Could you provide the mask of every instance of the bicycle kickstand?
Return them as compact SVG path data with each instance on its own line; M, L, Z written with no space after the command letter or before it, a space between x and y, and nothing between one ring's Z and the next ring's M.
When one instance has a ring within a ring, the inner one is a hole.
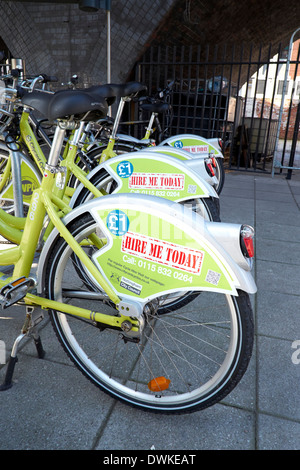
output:
M5 377L3 382L0 386L0 391L5 391L12 387L13 384L12 379L16 363L17 363L18 359L17 355L20 344L25 337L32 337L34 341L37 351L39 358L44 358L45 354L41 341L41 339L36 329L37 324L43 320L44 316L42 312L37 316L33 318L34 307L26 306L26 318L20 334L16 339L14 343L8 363L6 372Z

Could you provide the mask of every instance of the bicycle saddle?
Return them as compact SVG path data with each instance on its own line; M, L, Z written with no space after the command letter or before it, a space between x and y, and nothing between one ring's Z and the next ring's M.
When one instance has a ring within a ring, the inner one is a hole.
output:
M157 103L144 103L140 104L140 107L142 110L149 111L152 113L163 113L171 109L171 105L170 105L167 103L159 102L155 102Z
M61 118L61 119L65 119L71 116L76 120L81 120L88 121L100 119L107 115L108 105L105 99L83 90L63 90L52 94L43 93L38 91L34 91L30 93L26 93L22 98L22 103L33 108L39 112L50 121Z
M112 105L117 97L132 97L144 91L147 91L147 87L139 82L130 82L123 84L115 84L95 85L88 88L80 89L94 95L95 97L99 96L106 99L108 106Z
M80 91L84 91L95 96L95 98L100 97L105 99L108 105L109 106L110 106L114 103L116 98L116 94L114 90L110 85L106 84L104 85L98 85L92 86L88 88L83 89Z
M109 86L112 90L116 97L131 97L131 98L142 92L146 92L147 90L147 86L139 82L132 81L124 84L109 84Z

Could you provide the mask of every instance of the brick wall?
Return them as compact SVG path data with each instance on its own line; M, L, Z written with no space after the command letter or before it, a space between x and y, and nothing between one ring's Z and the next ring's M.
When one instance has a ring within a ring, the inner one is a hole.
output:
M205 44L241 43L250 44L288 42L291 34L299 25L299 0L291 0L287 3L280 0L247 0L240 2L233 0L150 0L111 0L112 81L121 81L126 80L134 64L144 50L151 44ZM106 14L104 9L92 14L80 11L77 4L72 4L22 1L24 2L0 1L0 34L13 56L25 59L28 73L36 74L42 72L58 75L61 82L67 82L71 75L76 73L80 76L82 84L87 85L106 81Z
M106 54L107 44L106 13L103 9L95 13L81 12L77 4L67 4L27 2L11 2L1 1L0 6L0 33L3 40L11 52L12 56L25 59L27 74L45 73L58 75L60 82L67 82L73 73L79 74L82 86L106 81ZM120 82L126 79L139 55L156 28L175 2L175 0L154 0L150 3L146 0L120 0L116 1L112 0L111 21L111 56L112 81Z

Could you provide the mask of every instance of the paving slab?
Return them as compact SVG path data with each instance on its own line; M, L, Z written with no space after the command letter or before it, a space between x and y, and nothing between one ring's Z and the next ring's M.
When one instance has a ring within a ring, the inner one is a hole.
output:
M300 291L300 174L294 171L290 181L282 174L274 176L252 172L230 172L226 173L225 184L220 199L222 222L248 223L254 226L256 233L256 255L253 272L258 288L257 294L250 297L254 311L256 336L253 356L246 374L233 392L220 403L203 411L186 415L174 416L157 415L134 409L116 401L96 388L71 364L58 342L46 315L41 327L41 334L46 353L45 359L37 359L33 342L25 342L18 356L13 387L0 395L1 450L58 450L137 451L160 452L215 450L271 450L300 449L300 330L299 313ZM21 307L0 311L0 340L5 341L7 357L21 327L24 314ZM0 364L0 382L4 377L6 365Z

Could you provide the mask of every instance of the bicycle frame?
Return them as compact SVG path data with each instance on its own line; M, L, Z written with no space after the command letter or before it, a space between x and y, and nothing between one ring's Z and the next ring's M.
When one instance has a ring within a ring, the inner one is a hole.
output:
M30 115L29 111L23 110L20 121L20 137L18 141L10 143L10 153L6 167L2 177L0 189L0 192L12 172L12 179L13 189L6 190L5 196L13 199L15 203L15 212L16 216L21 218L24 216L22 207L23 205L23 196L21 170L21 166L20 162L23 158L26 164L25 170L22 174L25 179L28 171L32 180L35 176L35 187L40 184L44 169L47 161L31 126L36 127L36 123ZM63 159L61 165L66 165L68 172L67 179L72 172L81 182L86 180L86 173L75 164L76 153L78 149L74 145L71 148L68 140L63 153ZM25 144L39 171L39 176L36 172L30 161L19 150L19 144ZM59 192L56 188L55 193L60 197L65 197L66 203L74 192L73 189L66 186L63 192ZM87 181L87 186L92 193L97 197L102 194L96 188ZM9 235L9 232L4 228L6 235L11 241L16 242L20 238L15 234ZM9 225L14 223L12 218L10 222L3 213L2 217ZM46 143L52 144L44 132L43 137ZM32 193L25 198L25 202L30 203ZM80 126L79 135L82 131L84 124Z
M99 191L87 180L86 173L75 165L79 140L84 124L69 120L58 120L47 163L43 164L32 130L27 128L26 112L22 124L22 137L42 170L41 184L33 192L26 219L14 217L0 211L0 230L7 225L19 239L18 245L0 253L0 265L13 266L11 275L0 272L0 307L7 308L15 304L26 305L26 318L20 334L14 344L1 390L5 390L10 387L18 346L24 336L33 336L40 358L44 353L36 327L43 318L43 314L33 315L35 308L49 310L53 320L66 321L65 315L87 320L83 326L96 328L100 330L113 329L127 350L127 341L138 344L141 352L145 352L142 342L144 330L146 339L148 317L156 314L160 301L164 302L167 294L175 294L175 298L196 291L206 291L240 297L239 290L249 293L256 293L256 287L250 273L253 254L253 229L248 226L208 222L198 214L183 205L160 197L141 194L117 194L101 197L106 191ZM198 195L192 174L194 165L190 165L191 180L178 168L184 163L170 161L171 171L167 172L163 156L155 155L157 175L151 175L151 185L182 188L190 194ZM97 197L72 210L66 196L66 184L71 172ZM133 164L121 158L103 164L112 167L116 163L115 174L124 179L124 186L133 172ZM33 261L43 233L46 220L46 239L39 257L36 274L32 275ZM137 157L134 161L142 166L136 167L142 175L129 184L144 185L145 174L150 174ZM114 314L106 314L98 311L99 300L103 300L116 309ZM62 162L59 161L67 130L73 130L72 135L66 146ZM85 102L88 110L97 104L102 115L101 103L94 103L92 97ZM73 283L72 269L78 273L79 284ZM151 383L160 378L158 374L147 386L152 391L156 391ZM231 340L228 344L230 355L233 359ZM132 396L141 395L136 387ZM230 299L231 312L236 301ZM110 372L108 381L116 381ZM77 100L70 108L76 111ZM81 326L83 322L76 322L76 328ZM71 303L62 301L67 297ZM189 187L184 187L185 178ZM88 334L87 339L89 345L91 338ZM93 180L101 183L103 179ZM136 365L136 353L133 358ZM150 162L151 156L145 158Z
M30 272L36 249L43 226L44 216L48 215L53 225L60 233L70 246L74 252L96 280L113 303L117 305L120 303L120 299L115 293L95 266L86 255L81 246L77 243L63 223L57 211L56 205L68 212L72 210L52 192L56 183L57 173L53 172L51 166L47 164L44 173L41 185L33 194L32 200L23 230L19 245L8 249L0 253L0 265L5 266L14 265L13 273L9 278L5 273L0 273L0 289L11 283L15 287L15 280L30 277ZM35 306L39 306L45 309L54 309L66 313L90 319L91 315L90 310L70 306L70 305L47 299L28 293L25 298L26 305ZM97 312L93 312L93 320L112 326L119 326L128 316L122 316L114 317ZM58 136L62 142L64 131L58 129ZM103 244L100 239L97 241L94 236L93 242L103 246ZM1 223L3 214L1 210Z
M162 133L160 122L158 117L158 113L152 112L143 137L141 139L137 139L129 135L121 134L117 133L120 123L122 113L124 108L125 102L131 99L122 97L120 101L109 140L107 146L102 151L99 163L102 163L117 155L114 149L116 141L120 140L122 143L136 146L138 150L145 150L146 148L165 147L172 147L174 151L179 150L184 150L189 153L192 157L199 158L223 158L223 154L218 148L219 145L216 138L206 139L197 135L185 134L170 137L156 144L154 140L150 138L154 130L153 126L154 120L160 134ZM95 145L95 142L91 142L91 146Z
M46 158L38 142L33 129L37 129L37 122L30 114L29 110L25 108L22 113L20 121L20 137L17 143L12 143L16 148L12 149L12 161L18 162L20 155L18 148L18 144L25 144L37 167L38 167L41 176L46 163ZM72 173L80 182L84 184L95 197L99 197L104 193L97 190L86 178L87 174L75 164L76 153L78 149L77 144L84 145L85 128L86 124L81 123L80 127L67 142L63 153L61 165L65 167L67 172L65 176L67 183ZM13 190L13 198L15 209L15 215L19 217L23 217L23 195L21 179L21 170L15 165L11 166L7 165L7 170L3 178L2 184L4 184L4 180L9 177L11 167L12 168L12 175L13 187L8 195L11 199ZM117 136L117 131L125 103L131 98L122 97L120 101L116 117L110 138L107 147L102 151L99 163L102 163L117 155L114 149ZM26 160L26 167L32 176L36 187L40 181L29 161ZM74 192L72 188L66 186L64 192L60 193L60 197L71 198ZM51 147L51 142L46 133L42 130L42 137L47 144ZM25 197L25 202L30 203L30 197ZM146 146L147 140L143 140ZM15 236L12 241L16 240Z
M81 122L76 130L73 130L71 136L66 143L60 165L61 171L59 175L61 182L57 182L53 190L53 194L62 199L68 204L74 193L74 189L67 186L71 174L75 176L79 182L91 192L96 198L106 194L104 190L99 190L93 185L89 179L88 173L83 170L75 163L84 133L85 122ZM21 117L20 126L20 138L19 142L25 143L41 173L45 167L46 163L46 159L37 140L31 125L29 112L24 110ZM0 222L0 226L5 237L15 243L20 243L20 233L10 226L15 224L14 219L10 218L3 214L2 220L6 223ZM211 186L204 182L208 175L204 167L194 172L194 178L196 185L206 188L199 193L204 197L217 197ZM144 153L140 155L145 159L144 166L144 171L149 172L149 168L156 164L154 155ZM188 165L186 168L178 162L180 169L176 168L176 172L180 171L183 175L187 175ZM18 161L21 155L17 147L16 152L12 152L12 160ZM45 232L44 239L49 235L53 227L51 220ZM13 178L15 187L21 178L18 173ZM65 205L60 214L64 215L68 212ZM166 154L161 156L162 160L166 159L166 165L168 163ZM23 228L23 224L19 220L17 228ZM182 200L181 195L176 198ZM19 193L23 189L19 187ZM103 160L106 161L105 155ZM19 201L21 199L14 198ZM44 139L47 140L47 135ZM111 142L114 142L112 137ZM55 204L59 207L59 204Z
M21 116L20 123L20 138L16 141L11 137L6 137L6 142L9 147L9 154L7 163L2 177L0 190L2 200L10 200L14 202L14 212L17 217L24 217L23 207L23 203L29 204L31 199L32 189L39 186L43 172L46 163L46 159L40 147L30 126L29 112L24 111ZM34 163L28 159L24 153L20 152L20 145L26 144ZM23 182L30 184L31 191L23 191ZM11 176L11 182L2 193L2 190L9 180ZM4 150L7 151L7 145Z
M2 293L8 288L17 289L19 283L29 285L32 289L37 283L30 275L32 264L42 229L45 215L48 215L55 229L51 234L56 231L67 243L108 297L118 308L125 305L112 285L105 277L105 273L101 274L101 268L88 257L81 246L70 233L57 211L57 207L69 213L66 218L74 213L65 203L54 194L53 190L57 183L57 177L61 170L55 161L55 155L58 158L66 130L57 127L48 162L45 167L41 186L34 191L19 245L0 253L0 265L5 266L14 265L13 271L10 277L0 272L1 303L5 302ZM28 292L21 292L22 296L10 304L15 303L24 298L25 304L32 307L38 306L44 309L53 309L60 312L77 316L112 326L120 328L123 321L129 320L133 327L138 328L137 319L142 314L142 305L139 299L133 299L133 303L125 297L126 312L128 316L121 313L115 316L107 315L100 312L92 312L88 309L74 307L71 305L41 297L30 293L30 288ZM209 254L215 242L207 230L207 236L210 240L206 258L213 261L217 255L219 268L227 284L226 290L235 292L234 284L241 285L247 290L253 291L254 287L250 277L249 268L240 250L236 254L242 267L231 261L223 250L215 246L213 257ZM148 196L120 195L119 198L129 197L134 198L135 211L149 201L150 207L157 205L166 213L160 215L160 210L156 213L166 221L172 202L156 198L152 201ZM235 226L228 231L228 223L224 230L234 238L233 252L236 252L236 242L241 226ZM193 216L190 210L184 216L190 222L186 223L183 218L186 234L189 230ZM105 245L94 233L90 241L100 249ZM45 258L52 240L47 239L41 257L43 267ZM119 207L118 195L100 199L108 206L110 201L117 198L117 207ZM211 228L218 236L222 224L211 223ZM103 253L104 257L112 247L111 239ZM94 199L90 205L93 211L97 206L98 200ZM204 222L202 218L197 221L197 216L195 221L205 228ZM82 205L76 209L75 214L85 210ZM153 285L151 291L159 292L160 287ZM199 227L195 229L195 233L199 234ZM186 289L186 284L182 284L181 288ZM139 213L143 215L143 210L139 209ZM175 216L176 226L179 222ZM199 280L195 279L197 285ZM211 288L216 289L216 285Z
M90 260L81 247L72 236L61 218L61 213L71 215L71 208L56 194L57 188L61 191L60 187L61 167L57 165L66 130L57 126L48 162L45 166L42 182L39 188L34 191L25 224L17 227L20 219L16 219L15 232L20 232L20 241L19 245L0 253L0 265L5 266L14 265L12 276L8 278L4 273L0 273L0 288L2 289L20 278L30 278L30 271L43 226L46 213L56 230L65 240L112 302L118 306L121 301L112 286L100 272L99 268ZM75 308L69 305L36 296L28 292L25 298L26 305L39 306L48 309L54 309L62 312L81 316L85 318L92 318L89 310ZM93 319L109 325L119 321L109 316L93 312ZM169 209L166 204L178 204L156 197L154 203L166 211L165 220ZM144 203L142 195L119 195L123 197L133 196L136 202L135 211L144 214L139 205ZM230 262L225 262L225 271L221 260L220 268L226 278L231 271ZM233 251L236 252L236 242L239 238L239 227L233 231ZM103 247L103 242L93 234L92 243L99 247ZM217 236L224 224L217 224L212 223ZM243 267L249 268L240 251L237 251ZM186 216L192 222L193 213L189 209ZM90 203L93 208L99 203L97 198ZM50 241L47 240L44 250L47 254ZM76 148L72 148L71 142L69 154L76 153ZM1 217L3 209L0 213L0 222L5 225L5 219ZM15 218L6 214L7 221ZM107 198L99 198L104 201L115 196L107 196ZM189 225L185 225L185 231L189 232ZM73 135L80 132L80 125ZM217 245L214 253L218 253ZM241 276L241 284L245 283ZM201 216L199 220L204 225ZM77 211L84 210L79 207ZM226 233L231 231L226 228ZM175 219L178 225L177 217ZM112 247L108 246L108 250Z

